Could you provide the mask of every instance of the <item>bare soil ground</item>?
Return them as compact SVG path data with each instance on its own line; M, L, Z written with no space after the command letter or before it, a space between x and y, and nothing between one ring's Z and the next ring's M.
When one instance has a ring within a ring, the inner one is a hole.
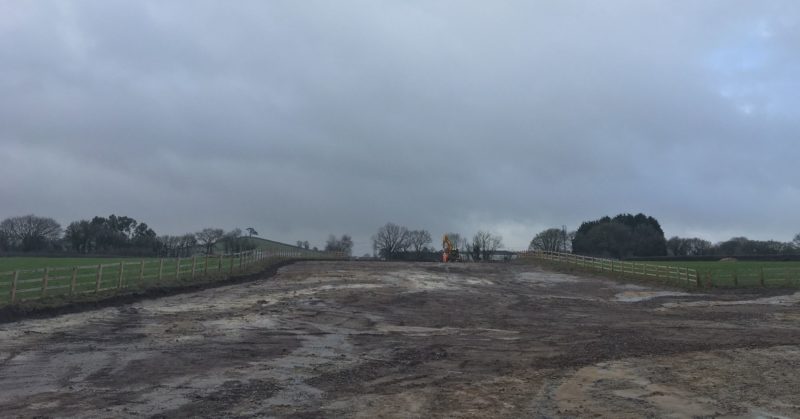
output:
M688 295L679 291L545 271L530 265L321 262L302 262L282 268L275 277L46 319L31 319L0 325L0 417L364 417L614 417L800 417L800 293L747 291Z

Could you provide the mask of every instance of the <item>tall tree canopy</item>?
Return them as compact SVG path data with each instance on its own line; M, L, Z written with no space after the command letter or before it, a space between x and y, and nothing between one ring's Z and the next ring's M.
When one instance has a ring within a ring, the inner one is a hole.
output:
M666 241L663 230L655 218L640 213L635 215L627 214L620 214L613 218L606 216L596 220L582 223L577 231L573 240L573 252L583 254L620 258L635 256L663 256L667 254Z

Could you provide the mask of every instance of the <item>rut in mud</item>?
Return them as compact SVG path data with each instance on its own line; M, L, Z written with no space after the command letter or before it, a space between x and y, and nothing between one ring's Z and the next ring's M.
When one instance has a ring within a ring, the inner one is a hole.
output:
M282 268L273 278L46 319L28 320L0 325L0 412L7 416L164 417L199 416L212 417L585 417L800 416L800 294L744 292L721 294L696 294L544 271L530 265L321 262L303 262Z

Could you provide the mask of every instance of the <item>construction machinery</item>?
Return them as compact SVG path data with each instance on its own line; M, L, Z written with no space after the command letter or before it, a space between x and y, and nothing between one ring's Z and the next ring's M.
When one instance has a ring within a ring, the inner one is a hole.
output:
M452 242L449 237L445 234L442 240L443 252L442 259L445 263L454 261L458 261L460 257L458 249Z

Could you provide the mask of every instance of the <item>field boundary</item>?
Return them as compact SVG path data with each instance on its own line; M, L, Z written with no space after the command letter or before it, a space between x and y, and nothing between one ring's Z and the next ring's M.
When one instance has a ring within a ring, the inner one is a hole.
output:
M48 267L0 272L0 307L51 298L80 299L87 296L114 295L123 292L156 288L171 284L201 282L211 279L225 279L252 271L279 260L310 260L343 259L344 255L337 253L323 252L313 253L297 250L283 250L273 251L260 249L250 251L216 255L197 255L187 258L161 258L135 259L105 264L58 267Z
M642 263L587 256L569 253L546 251L525 251L518 254L523 258L532 258L571 265L592 271L603 272L624 276L648 279L654 279L674 285L698 288L702 287L701 277L695 269L673 266Z

